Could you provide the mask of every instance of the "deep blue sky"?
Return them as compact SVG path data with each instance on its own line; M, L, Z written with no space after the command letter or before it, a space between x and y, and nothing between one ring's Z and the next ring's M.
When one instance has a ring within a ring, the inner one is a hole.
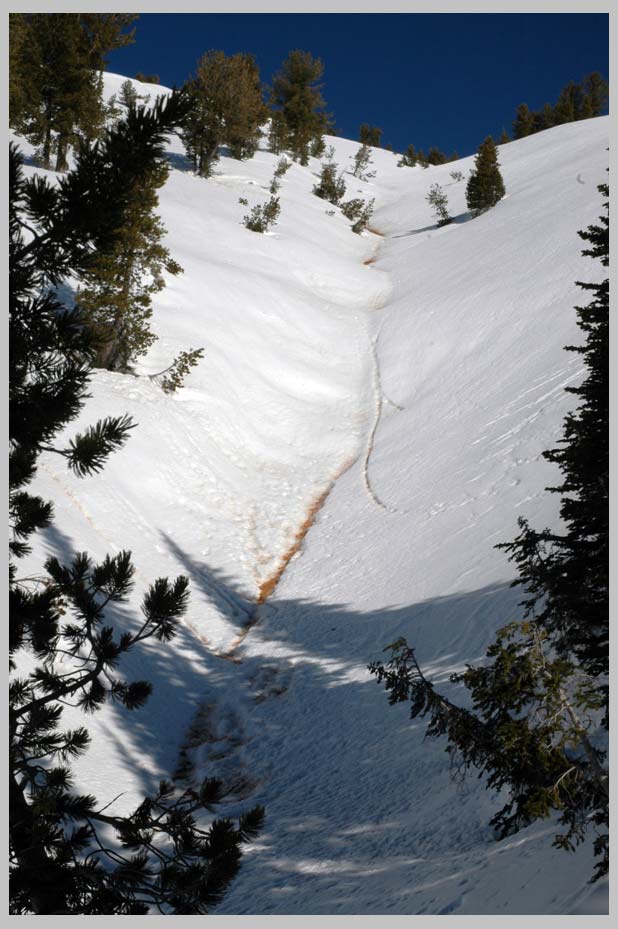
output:
M243 51L256 56L264 83L268 83L289 51L295 48L307 50L324 61L324 96L341 135L356 139L361 121L383 127L382 143L401 151L411 142L426 150L433 144L449 153L456 148L461 156L472 153L487 134L499 135L504 125L509 132L517 104L526 101L532 109L554 100L570 78L579 81L588 72L598 69L607 79L609 70L608 14L210 14L142 14L137 21L136 44L111 54L108 69L133 77L136 71L159 74L163 85L183 84L203 51L220 48L228 54Z

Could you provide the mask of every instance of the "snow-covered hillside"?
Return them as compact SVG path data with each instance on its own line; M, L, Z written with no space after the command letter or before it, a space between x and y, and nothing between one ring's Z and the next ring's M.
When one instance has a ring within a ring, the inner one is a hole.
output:
M43 457L35 491L54 500L56 520L35 554L88 550L95 558L130 547L137 570L136 596L117 619L132 624L145 586L157 576L190 575L192 603L180 634L170 645L148 645L124 665L128 673L151 680L156 690L145 709L131 716L111 706L88 721L94 744L76 767L81 782L103 802L122 792L120 809L177 769L181 749L198 779L207 773L240 785L229 805L230 816L249 801L265 804L268 823L220 908L221 913L497 914L602 912L604 887L591 893L591 844L571 855L552 849L553 824L539 824L498 843L487 824L498 803L474 777L460 786L451 783L443 745L423 742L423 723L409 723L406 706L390 707L365 666L403 634L438 681L483 655L495 629L516 615L519 592L508 587L515 571L494 544L514 538L519 514L538 527L557 524L558 500L543 491L557 476L541 452L555 443L573 399L563 389L581 377L580 359L562 347L580 340L573 306L582 299L574 280L597 280L599 264L583 257L577 231L598 218L602 204L595 186L605 180L608 122L606 117L560 126L500 148L507 197L476 220L465 212L465 181L453 181L451 171L469 172L472 158L435 168L397 168L394 154L373 149L375 177L366 183L346 174L347 196L376 197L372 232L354 236L348 220L312 193L320 163L293 165L282 180L280 221L266 236L245 229L241 219L255 203L265 202L277 157L264 150L245 163L223 156L210 181L193 176L178 139L170 140L171 174L159 198L169 251L185 270L155 298L154 329L160 337L134 377L97 371L87 407L70 432L105 415L129 412L140 425L99 476L80 480L68 473L56 455ZM179 393L166 396L148 376L166 367L181 349L204 347L204 357ZM425 197L435 181L447 192L454 224L437 229ZM339 166L349 165L359 144L332 137ZM116 93L124 77L106 74L106 94Z

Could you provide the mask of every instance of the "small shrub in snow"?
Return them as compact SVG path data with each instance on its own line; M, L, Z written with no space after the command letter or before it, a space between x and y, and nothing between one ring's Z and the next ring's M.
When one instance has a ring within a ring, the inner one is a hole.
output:
M410 144L406 150L401 156L397 164L398 167L407 166L411 167L416 165L418 157L414 145Z
M432 185L426 199L431 206L437 220L438 226L443 226L453 221L448 212L448 200L440 185L436 183Z
M279 198L273 196L264 204L253 207L252 211L243 218L243 222L246 228L254 232L263 233L276 223L280 213L280 209Z
M269 192L273 195L277 193L281 186L280 181L274 176L270 183Z
M163 390L168 393L173 392L183 386L184 380L192 368L195 367L203 356L204 352L203 348L192 350L182 351L174 360L170 366L163 371L156 375L151 376L151 379L159 383Z
M353 232L360 235L367 226L373 212L374 198L364 205L351 228Z
M129 109L137 105L137 103L140 98L131 80L127 79L122 83L120 88L119 103L126 108Z
M248 204L248 200L246 198L240 197L238 201L241 204L245 206L249 205Z
M352 175L362 180L366 180L375 176L375 172L367 172L367 168L372 163L370 147L363 143L354 156L354 168L352 172Z
M454 182L459 182L463 180L464 178L464 173L460 171L452 171L451 173L450 171L450 176Z
M313 188L313 193L317 196L335 205L339 205L342 198L345 193L346 186L342 177L337 175L338 167L333 161L328 161L323 164L319 181Z
M350 220L356 220L361 214L366 202L361 198L355 198L341 204L341 211L346 218Z
M277 163L277 165L274 173L274 177L279 178L283 177L287 172L293 163L283 155Z

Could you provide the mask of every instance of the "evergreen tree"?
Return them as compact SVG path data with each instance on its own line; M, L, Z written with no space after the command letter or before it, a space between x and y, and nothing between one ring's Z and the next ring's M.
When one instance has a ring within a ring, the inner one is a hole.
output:
M368 202L363 201L362 198L355 198L346 202L340 204L341 211L344 216L353 222L352 231L360 235L368 225L370 219L373 213L374 199L372 199Z
M185 91L190 102L190 109L182 129L182 138L197 173L204 178L210 176L213 166L218 159L218 147L227 143L232 157L240 159L250 157L255 153L261 136L260 127L267 113L263 100L258 68L252 56L241 53L228 57L221 51L209 51L200 58L194 75L185 86Z
M363 205L358 214L351 228L354 233L359 235L367 228L373 212L374 204L374 199L372 199Z
M313 193L317 196L326 200L336 206L340 204L341 200L345 193L346 186L342 176L338 174L338 166L331 159L322 164L320 177L318 182L313 188Z
M397 163L397 167L404 166L415 166L417 162L417 154L414 145L410 144L402 155Z
M185 379L188 375L193 367L197 366L204 353L204 348L181 351L169 366L153 375L149 375L150 380L157 382L166 393L170 393L174 392L182 387Z
M378 127L364 123L360 125L359 136L359 140L362 144L380 148L380 142L383 130Z
M307 165L312 142L323 135L328 127L328 119L322 111L326 105L321 93L322 85L318 83L323 75L324 68L321 59L316 59L308 52L296 49L290 52L273 80L271 92L271 102L282 114L286 126L287 146L293 157L303 165Z
M574 121L579 118L582 102L582 93L580 85L571 80L562 90L559 96L553 111L554 120L554 124L558 125Z
M128 79L121 84L118 100L118 103L126 109L132 108L136 106L140 98L132 81Z
M97 137L102 130L105 112L102 100L102 77L100 72L104 66L106 54L112 49L132 41L132 35L122 31L135 17L128 14L55 14L24 14L14 22L11 63L15 75L14 86L22 89L13 103L14 116L20 123L16 126L34 144L40 147L40 160L45 167L52 168L52 155L56 153L55 170L66 171L68 149L81 137L89 141Z
M431 186L429 193L426 199L432 208L436 217L438 226L443 226L452 222L452 218L448 212L448 198L444 193L440 185L436 183Z
M28 65L27 55L28 27L25 15L21 13L9 13L9 125L19 131L25 128L28 113L38 95L33 72Z
M353 176L363 180L365 180L376 175L372 172L367 173L367 169L372 162L370 148L366 145L362 144L354 156L354 167L352 173Z
M586 308L577 308L579 326L586 335L585 345L566 349L582 354L589 374L578 388L566 388L583 401L576 412L566 417L561 447L545 453L545 458L558 464L565 478L561 486L548 489L562 495L561 514L566 530L562 535L532 530L524 520L519 521L521 532L516 541L498 546L509 551L526 594L524 619L502 628L487 652L487 663L451 677L452 682L464 684L472 696L472 710L464 709L441 695L423 673L412 650L402 638L386 648L392 653L388 664L374 663L369 668L385 685L391 703L411 700L411 717L429 717L427 736L446 736L452 765L461 773L473 768L486 775L488 788L508 790L507 802L491 820L501 838L556 811L565 832L555 837L554 845L571 850L584 839L589 828L597 832L593 848L598 858L594 880L608 872L608 775L605 751L595 744L595 729L608 726L609 607L608 584L608 438L609 322L608 279L599 283L578 283L594 297ZM582 253L599 259L605 268L609 259L608 218L603 215L599 223L578 234L591 246ZM598 189L608 197L607 184Z
M534 129L534 118L526 103L522 103L517 108L515 121L513 123L513 139L519 139L525 137L533 133Z
M313 141L310 146L310 153L311 157L320 158L323 156L326 150L326 144L324 136L317 136Z
M266 233L270 227L275 224L280 214L280 202L279 198L275 196L271 196L269 200L264 204L254 206L249 214L245 215L243 219L243 223L248 230L260 233Z
M164 271L175 276L182 271L162 242L166 231L155 211L158 205L157 191L166 181L169 171L161 149L154 159L151 152L141 168L123 210L123 220L112 249L101 252L78 292L77 298L89 325L96 337L98 349L95 365L112 370L127 371L135 360L146 353L156 339L148 324L152 314L152 296L165 287ZM141 111L132 108L127 116L129 120L138 119Z
M504 127L502 131L499 142L500 145L507 144L510 140L508 133Z
M549 103L545 103L542 109L533 113L533 131L536 132L551 128L554 124L554 111L552 107Z
M600 116L606 111L608 103L608 85L599 72L592 72L585 77L583 81L582 88L583 97L580 118L586 118Z
M436 147L432 146L429 151L427 157L427 163L431 165L439 165L447 163L447 156Z
M534 531L524 522L519 540L505 546L518 565L527 590L531 593L529 608L538 608L538 620L551 635L552 644L560 654L574 656L589 675L599 681L598 691L605 710L605 725L608 717L607 688L609 628L608 602L609 472L609 281L606 277L600 284L578 282L579 287L592 293L593 299L587 307L577 307L578 325L587 338L583 346L568 346L566 350L581 353L588 375L580 386L565 388L581 400L580 407L566 418L560 447L544 453L544 457L560 466L564 479L562 485L549 489L562 495L561 516L566 528L565 535ZM608 216L601 216L599 225L592 225L579 235L591 245L582 255L598 258L605 269L609 263L609 241ZM609 186L598 187L605 198L609 196Z
M160 79L159 75L155 74L145 74L141 72L137 72L135 75L135 80L144 83L159 85L160 83Z
M79 15L85 42L85 46L90 68L97 71L103 71L107 65L109 53L114 50L133 44L135 40L135 28L129 29L132 23L138 18L136 14L124 13L83 13Z
M454 150L451 155L447 158L447 162L451 162L458 161L460 156L459 155L457 150Z
M271 115L269 134L269 149L275 154L280 154L288 148L289 136L287 126L284 115L282 111L273 111Z
M231 57L228 67L229 75L229 91L232 96L225 118L225 128L224 141L228 146L232 157L239 159L251 158L256 151L262 134L260 128L268 113L264 100L258 65L252 55L240 53Z
M466 189L466 198L468 209L472 211L475 217L494 206L505 194L504 182L500 173L496 147L491 136L488 136L481 145L475 159L474 167L470 173Z
M150 685L142 681L128 683L117 674L120 656L149 637L164 642L172 638L187 602L187 579L158 579L145 595L140 629L119 634L104 622L107 604L124 600L133 582L129 553L123 552L96 565L82 552L66 567L51 557L41 578L19 578L16 563L29 551L28 538L53 520L52 504L28 492L42 450L58 452L79 476L99 471L109 453L123 444L133 424L128 417L108 417L73 438L66 448L52 447L57 434L77 416L87 394L93 351L90 333L79 310L65 307L53 289L69 276L84 274L100 247L108 250L122 220L122 206L134 183L133 165L141 165L147 152L156 152L180 116L180 102L174 97L150 114L137 114L131 126L121 123L96 147L79 146L76 168L53 186L40 178L25 178L17 148L10 149L10 273L9 364L10 386L10 645L11 663L9 730L10 913L15 914L144 914L153 909L163 913L204 913L219 901L238 869L241 845L259 829L263 811L256 807L236 826L228 820L216 820L207 828L196 817L222 798L222 784L213 780L177 796L165 781L128 816L121 816L91 796L74 792L70 760L85 752L90 738L84 726L70 731L60 728L63 705L69 702L91 713L109 699L135 710L149 697ZM19 667L18 655L28 655L28 665Z

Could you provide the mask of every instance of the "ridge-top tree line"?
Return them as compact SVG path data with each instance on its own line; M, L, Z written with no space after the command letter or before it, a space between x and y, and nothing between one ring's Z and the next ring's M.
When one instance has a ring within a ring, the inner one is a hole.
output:
M546 102L540 110L531 111L525 102L518 106L513 124L513 139L519 139L551 127L575 121L601 116L607 111L609 90L607 82L597 70L585 76L581 82L569 81L561 91L554 106Z

